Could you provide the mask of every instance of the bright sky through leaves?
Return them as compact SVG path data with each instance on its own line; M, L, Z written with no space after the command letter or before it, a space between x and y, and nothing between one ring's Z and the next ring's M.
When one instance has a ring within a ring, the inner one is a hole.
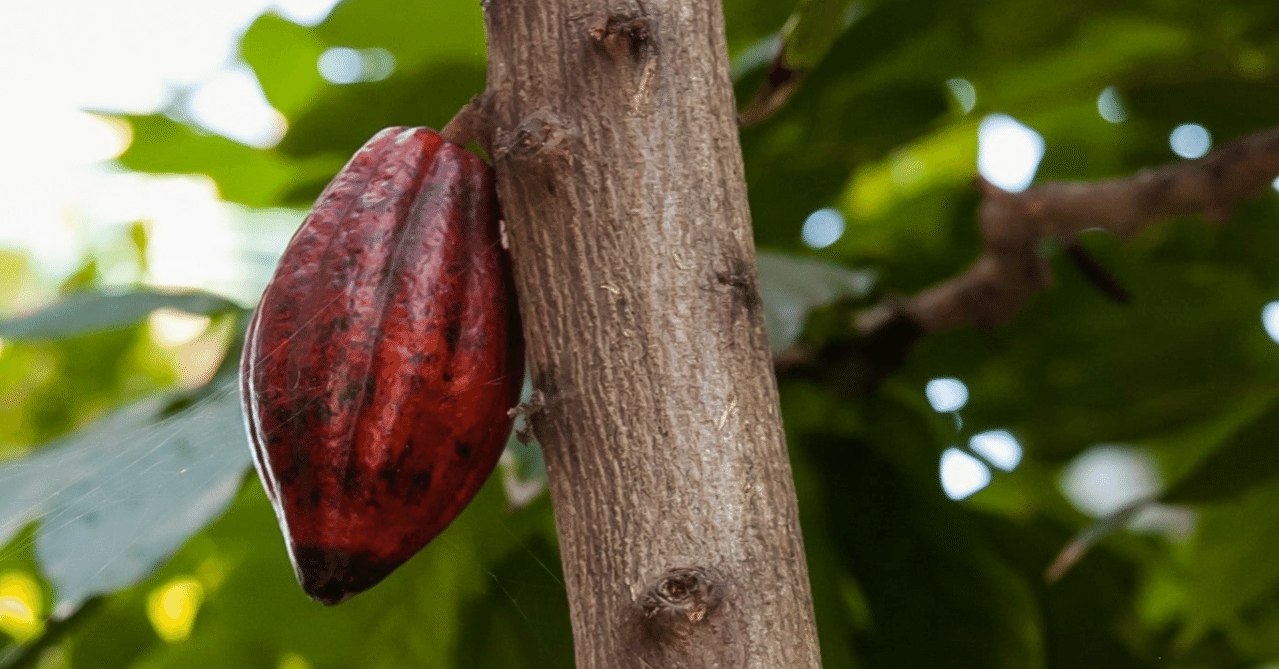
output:
M995 185L1009 192L1019 192L1026 189L1032 181L1045 151L1045 142L1040 134L1013 118L1003 114L996 114L984 117L979 126L978 168L982 176Z
M940 476L943 489L947 496L955 500L966 498L988 485L991 479L991 473L988 467L975 457L955 448L949 448L942 454L940 462Z
M107 3L89 3L78 0L54 0L36 3L9 3L0 22L0 62L5 62L6 89L19 92L22 103L0 106L0 152L7 158L0 166L0 200L9 203L0 224L0 246L16 246L29 252L46 281L55 282L66 276L103 238L119 238L119 228L135 220L148 220L158 229L170 224L181 230L181 221L165 218L163 211L205 211L216 207L216 190L165 191L147 185L179 180L120 174L101 163L122 153L130 139L122 124L78 110L150 114L179 103L177 112L218 133L255 146L272 145L283 133L283 118L265 102L255 78L236 58L240 36L261 13L272 10L299 24L315 25L328 14L336 0L237 0L215 3L175 3L162 0L125 0ZM189 266L208 265L208 259L189 257L179 260ZM161 275L156 282L174 282Z
M1208 152L1212 145L1210 133L1202 125L1190 123L1177 126L1171 133L1169 137L1170 146L1175 154L1183 158L1192 159L1201 157Z
M804 243L810 247L819 249L829 246L835 242L843 235L845 227L845 220L843 215L839 210L832 208L822 208L810 214L803 224L801 234Z
M951 378L937 378L928 382L925 388L925 394L934 410L942 413L958 411L967 403L968 397L967 386L957 379Z

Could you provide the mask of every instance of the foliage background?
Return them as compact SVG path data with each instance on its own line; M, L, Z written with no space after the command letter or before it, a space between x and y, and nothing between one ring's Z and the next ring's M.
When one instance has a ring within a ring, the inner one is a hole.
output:
M814 379L782 375L782 403L796 474L825 663L829 667L1279 667L1279 409L1275 405L1279 352L1258 317L1279 295L1279 195L1271 192L1218 227L1196 218L1168 221L1124 242L1100 235L1082 241L1135 296L1129 308L1110 303L1049 247L1056 282L1005 328L930 334L873 393L853 383L859 362ZM77 303L0 325L0 458L0 667L571 667L571 639L551 513L545 495L513 511L499 476L448 531L382 585L333 610L308 602L293 580L268 503L251 474L230 382L246 305L202 294L102 291L103 259L91 258L61 289ZM913 292L964 268L979 251L973 189L979 120L988 113L1008 113L1041 133L1047 146L1038 179L1098 179L1169 161L1168 132L1181 122L1200 122L1221 141L1274 123L1279 93L1279 7L1269 2L1091 2L911 0L787 3L727 0L725 8L740 101L750 99L790 25L788 57L812 68L788 107L742 136L758 245L779 254L762 273L774 330L799 331L814 306L802 342L811 349L850 338L846 315L880 297ZM346 0L314 28L264 14L244 35L240 51L290 130L273 149L250 148L163 115L127 117L134 141L118 161L133 171L208 175L224 199L253 209L290 208L292 225L345 158L376 130L389 125L441 125L484 84L483 25L475 3ZM1043 570L1071 538L1094 522L1062 494L1062 474L1079 455L1098 445L1119 444L1155 463L1170 500L1194 512L1185 531L1109 533L1061 582L1047 583ZM938 483L939 456L992 428L1008 430L1025 450L1021 464L963 502L949 500ZM331 46L386 49L397 67L386 79L335 86L318 75L316 58ZM211 316L203 335L177 349L159 344L151 312L158 306ZM804 217L824 206L842 210L848 231L827 249L808 249L798 235ZM960 413L939 414L925 400L924 385L938 376L962 379L971 397ZM0 251L0 303L11 304L33 269L21 252ZM1109 124L1097 114L1097 97L1106 86L1118 91L1128 118ZM965 111L944 83L957 76L973 84L977 106ZM148 227L141 221L120 243L143 256ZM207 369L205 387L174 386L192 364ZM536 479L536 452L514 451L515 468ZM845 268L791 262L807 255ZM913 177L893 178L905 160Z

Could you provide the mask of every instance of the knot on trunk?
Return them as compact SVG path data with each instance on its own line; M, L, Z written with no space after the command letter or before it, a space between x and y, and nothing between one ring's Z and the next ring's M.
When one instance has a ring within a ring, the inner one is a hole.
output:
M725 584L721 576L712 570L700 567L685 567L669 569L645 590L639 601L649 633L663 640L683 639L695 632L699 626L708 624L719 610L725 599Z
M615 60L630 59L639 61L652 41L652 23L642 3L635 10L615 11L599 13L593 16L587 33L593 43Z

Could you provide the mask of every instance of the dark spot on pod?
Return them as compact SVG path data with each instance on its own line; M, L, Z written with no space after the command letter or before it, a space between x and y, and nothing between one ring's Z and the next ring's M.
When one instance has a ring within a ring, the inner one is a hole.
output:
M455 451L458 456L464 459L469 458L472 452L472 447L470 444L463 442L458 442L455 447Z
M451 321L444 327L444 334L447 347L450 354L455 353L461 330L461 324L456 321Z
M343 273L355 268L357 257L353 255L340 255L335 261L335 272Z
M271 416L278 425L284 425L289 423L296 415L296 408L282 403L271 411Z
M414 450L414 445L412 439L406 442L395 463L389 464L382 468L378 475L386 484L389 489L393 489L401 471L407 471L407 462Z
M295 546L292 550L297 577L303 588L312 599L327 605L335 605L355 594L368 589L383 579L398 566L399 562L389 564L366 553L354 553L340 549L312 546Z
M315 421L313 423L326 424L335 418L335 414L330 408L328 404L323 402L312 402L308 407L308 417L306 422Z
M433 473L429 470L422 470L414 474L409 483L406 495L411 502L416 503L421 503L425 498L425 494L430 488Z
M310 452L301 448L294 442L292 450L293 457L287 469L292 470L288 474L289 478L293 478L297 476L299 472L310 470Z
M347 384L341 391L339 395L339 402L344 405L353 402L358 398L360 390L358 386L354 384Z
M442 372L441 376L442 382L448 383L452 381L453 375L447 370Z
M302 489L301 498L308 499L311 507L316 507L320 506L322 499L322 492L319 486L312 482L304 479L300 485Z
M357 490L361 487L361 480L358 463L353 460L347 462L343 474L343 479L342 484L345 491L349 492Z

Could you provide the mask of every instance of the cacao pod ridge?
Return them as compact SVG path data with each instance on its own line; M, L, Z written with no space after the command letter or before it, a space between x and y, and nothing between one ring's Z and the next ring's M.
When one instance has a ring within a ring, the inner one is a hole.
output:
M241 392L255 464L280 523L298 580L312 599L333 605L378 583L447 527L479 490L499 460L512 424L508 411L518 399L524 372L523 348L509 258L502 247L492 170L480 158L423 127L382 130L360 149L325 189L285 251L248 327L241 367Z

